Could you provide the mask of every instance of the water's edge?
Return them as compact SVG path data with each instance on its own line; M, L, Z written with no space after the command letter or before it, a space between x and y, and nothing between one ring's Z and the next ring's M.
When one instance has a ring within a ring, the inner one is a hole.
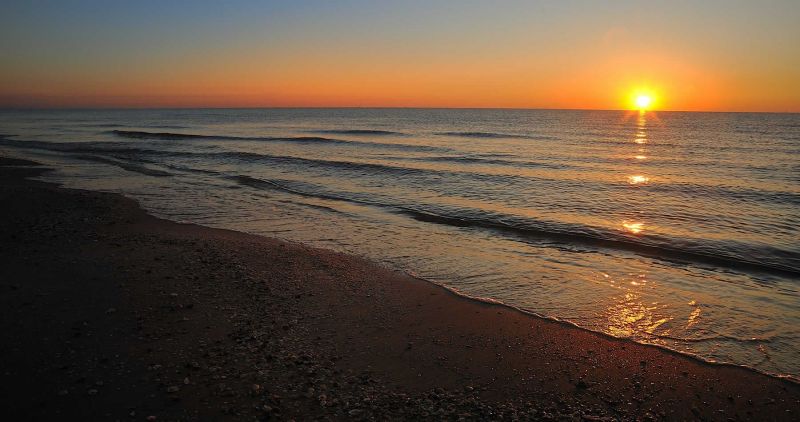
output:
M175 221L161 215L146 208L138 200L123 193L96 190L96 192L120 196L134 202L138 208L154 218L176 224L186 224L208 229L228 231L296 245L301 245L306 248L329 251L333 253L355 257L369 262L375 265L391 270L441 289L457 297L485 305L496 306L543 320L563 325L563 326L588 332L616 341L635 343L643 346L656 348L661 351L692 359L703 364L733 367L746 369L766 376L795 384L800 384L800 377L784 374L773 373L742 364L730 362L708 360L696 355L668 347L664 345L642 342L626 337L617 337L605 332L592 330L581 326L569 320L546 315L491 298L469 295L457 289L432 280L420 277L414 274L413 270L395 267L362 255L354 253L341 252L311 245L303 242L284 239L220 227L209 226L195 223ZM29 179L39 181L53 185L63 189L77 191L95 191L95 190L66 187L62 184L48 178L47 173L57 169L43 164L37 168L45 170L41 175L35 176ZM26 157L17 156L4 150L3 155L8 157L34 161Z

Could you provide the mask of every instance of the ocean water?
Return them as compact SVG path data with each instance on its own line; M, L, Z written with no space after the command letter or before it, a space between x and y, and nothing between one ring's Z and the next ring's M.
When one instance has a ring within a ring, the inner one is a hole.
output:
M74 187L123 193L140 201L150 212L173 220L234 229L362 255L473 297L493 300L610 335L665 347L710 361L735 363L776 375L800 379L800 114L779 114L515 110L338 109L0 111L0 153L42 161L58 169L42 178Z

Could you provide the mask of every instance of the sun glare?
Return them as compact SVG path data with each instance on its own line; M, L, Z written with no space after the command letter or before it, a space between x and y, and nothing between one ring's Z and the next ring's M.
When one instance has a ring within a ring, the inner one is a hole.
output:
M625 230L629 232L634 234L638 234L642 232L644 225L643 223L639 222L632 222L624 221L622 225Z
M649 177L648 177L641 175L634 175L628 177L628 183L632 185L641 184L646 184L650 181Z
M635 100L636 107L641 110L645 110L649 108L652 102L652 98L648 95L638 95Z
M641 87L639 88L630 89L627 99L629 106L632 110L648 111L653 109L658 101L658 97L653 90L654 89Z

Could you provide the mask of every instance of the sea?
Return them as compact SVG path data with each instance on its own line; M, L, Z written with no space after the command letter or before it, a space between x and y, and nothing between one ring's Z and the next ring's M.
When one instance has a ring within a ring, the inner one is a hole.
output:
M771 375L800 380L800 114L480 109L345 109L0 110L0 154L36 160L56 169L39 178L69 187L120 193L135 199L153 215L176 221L232 229L355 254L480 300L493 301L604 334L662 347L709 361L746 366Z

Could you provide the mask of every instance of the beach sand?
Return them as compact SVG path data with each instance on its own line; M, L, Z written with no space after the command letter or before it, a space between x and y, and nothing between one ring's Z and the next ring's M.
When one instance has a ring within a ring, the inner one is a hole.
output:
M0 164L0 305L3 311L0 339L2 346L0 396L5 420L147 420L298 419L402 419L428 417L436 419L526 419L595 420L628 419L797 420L800 416L800 385L737 367L710 364L661 349L612 338L523 313L507 307L464 298L432 284L381 267L361 258L246 234L160 220L145 213L134 201L118 195L59 188L51 184L23 179L47 171L22 160L1 159Z

